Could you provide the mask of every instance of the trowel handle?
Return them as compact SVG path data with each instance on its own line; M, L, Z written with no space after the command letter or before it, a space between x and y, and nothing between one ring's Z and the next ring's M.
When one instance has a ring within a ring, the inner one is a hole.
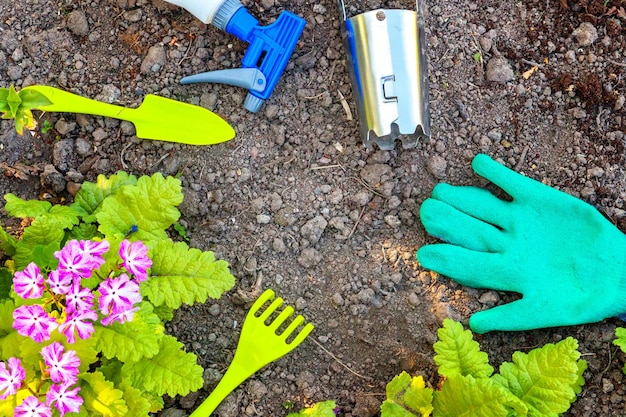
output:
M226 0L165 0L168 2L184 8L205 24L211 24L217 12Z

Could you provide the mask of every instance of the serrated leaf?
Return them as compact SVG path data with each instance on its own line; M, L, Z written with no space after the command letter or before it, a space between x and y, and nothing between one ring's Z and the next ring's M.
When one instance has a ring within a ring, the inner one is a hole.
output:
M90 412L90 415L100 415L106 417L125 417L128 413L128 407L123 398L123 392L115 388L113 383L106 380L101 372L85 373L79 375L81 389L80 394L84 400L83 406Z
M24 230L22 238L16 245L16 252L13 259L17 270L22 270L31 262L35 261L34 254L40 257L36 263L41 268L55 268L58 263L53 256L53 252L60 249L60 242L64 239L65 235L63 229L60 229L55 221L47 217L43 216Z
M159 345L158 341L163 333L163 328L157 316L153 313L151 304L143 301L140 306L140 310L135 313L132 321L124 323L115 322L109 326L97 326L95 334L97 342L97 347L105 357L110 359L116 358L123 362L131 361L132 362L138 361L144 358L150 358L159 352Z
M149 246L154 242L167 239L166 230L180 217L180 213L176 207L183 201L180 181L172 177L164 178L159 172L150 177L144 176L139 179L136 186L125 186L119 189L116 194L104 200L100 209L95 216L100 225L99 231L108 237L124 238L131 230L136 230L133 234L133 239L142 241Z
M100 241L103 236L98 232L96 225L88 223L82 223L71 229L67 240L73 240L71 239L80 240L91 240L95 239Z
M12 284L12 275L10 271L6 268L0 267L0 300L9 298L10 293Z
M0 224L0 250L4 251L5 255L12 257L15 253L15 248L17 244L18 240L16 239L4 230Z
M618 327L615 330L616 339L613 342L614 345L619 346L622 351L626 353L626 328Z
M128 408L127 416L138 417L148 417L151 410L151 403L143 396L141 391L137 389L126 383L122 383L119 388L123 391L123 398Z
M556 344L547 344L526 354L522 352L515 352L512 357L513 363L504 362L500 367L500 374L493 377L495 383L505 388L520 399L529 409L529 416L555 417L568 410L584 382L582 375L581 366L578 362L580 355L577 349L579 343L574 339L569 337Z
M14 331L12 326L13 320L12 314L15 309L15 303L10 299L6 299L4 300L0 300L0 336L3 336Z
M50 202L37 200L24 200L11 193L4 195L6 202L5 209L9 215L20 218L35 218L48 212L52 206Z
M121 187L128 185L135 185L137 181L136 177L125 172L121 171L107 178L105 175L99 175L95 183L88 182L84 182L75 197L75 202L71 205L77 210L81 210L85 213L83 221L90 223L96 219L93 215L99 208L104 200L111 195L115 194Z
M463 329L463 326L459 323L450 319L444 319L443 326L438 331L439 340L434 345L434 349L436 353L434 360L439 367L438 373L443 376L448 377L455 375L470 375L476 378L489 378L493 373L493 368L488 362L488 355L480 350L480 345L473 338L471 331Z
M44 218L51 224L53 224L57 227L63 229L67 229L71 228L79 223L78 214L73 208L67 206L57 205L53 205L48 212L36 217L32 224L40 221Z
M183 351L183 344L179 342L172 336L165 335L159 339L159 353L152 357L143 359L137 362L128 362L123 365L122 370L123 378L128 378L129 382L134 386L159 395L167 394L171 396L179 395L186 396L189 392L197 390L203 386L203 369L197 363L196 355Z
M383 403L381 407L381 417L429 417L433 410L433 389L426 387L422 376L411 377L408 373L404 372L397 376L387 385L386 390L387 398Z
M179 308L183 303L191 305L196 302L204 303L209 297L216 299L234 286L235 280L228 267L228 263L222 260L216 261L213 252L204 252L194 248L190 249L184 242L175 243L169 239L161 241L149 252L153 262L149 279L141 283L141 291L156 307L164 304L173 309Z
M503 388L493 383L491 379L483 378L477 379L470 375L455 374L447 378L440 391L434 393L434 417L505 417L511 415L513 406L518 414L525 415L525 409L523 404Z
M313 406L308 408L303 409L296 413L291 413L286 416L288 417L335 417L336 415L334 412L336 405L335 401L330 400L317 403Z

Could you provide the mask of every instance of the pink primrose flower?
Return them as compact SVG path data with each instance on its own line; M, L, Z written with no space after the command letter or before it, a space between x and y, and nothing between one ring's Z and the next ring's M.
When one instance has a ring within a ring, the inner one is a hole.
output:
M134 317L134 312L138 311L140 307L136 307L128 310L122 311L116 313L112 313L106 317L101 320L102 325L107 326L111 324L116 321L122 324L127 321L132 321Z
M121 242L119 250L119 256L122 258L124 266L129 273L131 273L138 282L145 281L148 277L147 271L152 265L152 260L147 256L148 248L140 241L132 242L125 240Z
M64 277L69 275L73 278L87 278L91 276L93 268L93 264L91 261L91 257L85 254L81 248L78 240L71 240L59 251L54 253L55 258L59 260L58 271Z
M8 359L8 370L5 362L0 362L0 400L5 400L8 396L13 395L19 390L25 377L25 371L21 365L21 361L17 358L12 357Z
M41 353L47 366L50 377L55 383L60 383L73 384L77 382L78 368L80 365L80 360L77 356L75 350L69 350L64 352L65 348L60 342L55 342L41 349Z
M71 412L78 413L83 403L83 399L78 395L78 391L80 391L80 387L77 387L70 389L71 384L65 384L53 384L49 389L46 395L46 403L51 406L55 406L59 411L61 417L63 417L66 413Z
M139 291L139 286L136 281L131 281L127 274L122 274L116 278L109 278L100 284L99 289L101 295L98 299L99 307L100 312L104 315L108 315L112 313L118 313L132 309L134 305L143 299Z
M75 311L68 314L65 322L59 325L59 332L65 335L69 343L73 344L76 340L76 332L81 339L88 339L94 332L94 327L92 323L98 319L98 314L93 310L84 310L82 311ZM87 321L87 320L91 320L92 322Z
M53 270L48 273L48 277L46 281L51 291L56 294L67 294L71 287L72 283L72 276L68 274L62 274L57 270Z
M68 313L79 312L93 309L94 305L94 293L88 288L82 288L77 280L71 286L65 296L66 310Z
M39 267L34 263L32 262L22 271L15 272L13 280L15 292L21 297L26 299L29 298L39 298L42 296L44 288L44 278L40 271Z
M49 406L41 402L34 396L29 396L18 406L14 410L14 417L52 417L52 412Z
M105 240L101 241L81 240L78 245L81 252L86 257L88 262L92 265L92 269L96 269L100 268L105 261L103 255L109 250L110 246L109 242Z
M26 305L16 308L13 313L13 327L21 335L32 338L35 341L39 343L50 338L50 334L57 326L55 319L49 317L41 305L35 304L37 305Z

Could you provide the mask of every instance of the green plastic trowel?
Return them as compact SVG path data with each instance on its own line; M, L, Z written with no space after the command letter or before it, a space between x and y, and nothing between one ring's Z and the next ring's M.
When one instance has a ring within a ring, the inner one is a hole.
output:
M115 118L131 122L135 125L137 137L144 139L150 139L194 145L210 145L227 141L235 137L235 131L227 122L213 112L201 107L155 95L147 95L141 105L136 108L127 108L90 99L50 86L32 86L23 88L37 91L45 96L52 104L36 108L40 110L50 112L63 112L87 114Z

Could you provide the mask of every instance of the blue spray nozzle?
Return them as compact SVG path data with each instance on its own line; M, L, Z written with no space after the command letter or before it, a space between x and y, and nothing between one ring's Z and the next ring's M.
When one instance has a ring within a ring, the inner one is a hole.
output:
M306 23L304 19L288 11L283 11L275 22L266 26L261 26L258 21L243 7L239 7L234 12L224 27L225 31L250 44L242 60L242 68L207 72L183 78L180 83L186 84L196 82L217 82L244 87L249 90L244 106L248 111L257 112L263 102L270 97L284 70L294 50Z

